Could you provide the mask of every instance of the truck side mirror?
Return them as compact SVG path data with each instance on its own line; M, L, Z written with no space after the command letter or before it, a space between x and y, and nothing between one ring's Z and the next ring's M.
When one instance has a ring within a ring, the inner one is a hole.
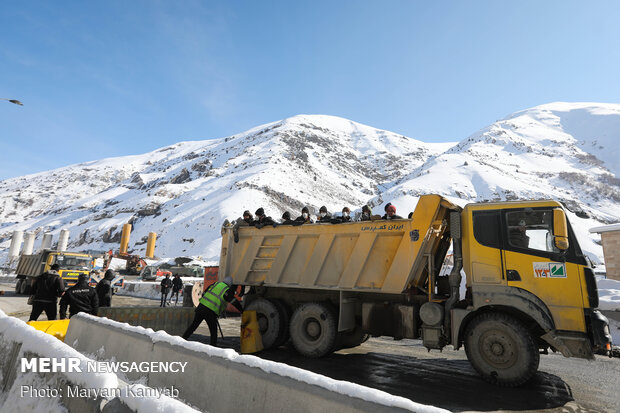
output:
M567 250L569 246L567 226L566 217L564 212L561 208L557 208L553 210L554 225L553 226L554 243L557 248L563 251Z

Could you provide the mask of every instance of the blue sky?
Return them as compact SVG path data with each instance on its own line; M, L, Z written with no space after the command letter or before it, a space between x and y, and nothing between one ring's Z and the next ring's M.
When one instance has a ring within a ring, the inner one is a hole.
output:
M614 1L386 1L129 1L4 1L0 6L0 97L23 100L23 108L0 100L0 179L108 157L142 153L180 141L223 137L269 122L300 114L326 114L340 116L427 142L456 141L513 112L553 101L588 101L620 103L620 2Z

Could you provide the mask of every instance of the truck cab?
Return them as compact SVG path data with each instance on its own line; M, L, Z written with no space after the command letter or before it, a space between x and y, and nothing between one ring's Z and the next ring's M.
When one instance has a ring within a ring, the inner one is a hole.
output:
M506 314L528 328L536 338L534 345L542 349L549 346L566 356L592 359L595 352L610 350L611 341L607 321L596 309L598 305L598 294L594 274L580 248L574 233L559 202L550 201L532 201L468 204L464 209L462 215L463 268L467 279L466 284L471 306L464 310L455 310L457 322L452 323L456 349L465 342L475 314L490 312ZM488 338L486 345L492 347L500 339ZM498 347L508 348L506 343ZM492 359L490 350L487 359ZM459 325L461 317L464 322Z
M90 255L78 253L64 252L50 252L47 258L43 273L44 272L48 271L53 264L58 264L60 268L58 272L65 284L65 287L69 287L75 285L80 274L84 274L89 275L93 267L93 259Z

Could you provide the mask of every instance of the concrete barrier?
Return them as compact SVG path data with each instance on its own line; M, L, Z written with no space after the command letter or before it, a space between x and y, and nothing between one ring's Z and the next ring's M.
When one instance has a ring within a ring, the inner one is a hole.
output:
M141 326L145 328L150 328L155 331L162 330L172 335L182 335L193 319L194 315L194 309L186 307L99 307L98 316L125 323L135 326Z
M159 388L173 386L179 390L179 398L200 409L212 412L244 411L347 412L397 412L401 411L434 412L444 412L445 410L415 403L410 400L356 384L334 380L308 371L248 355L241 355L230 349L221 349L171 336L163 332L154 333L141 327L135 327L81 313L72 318L65 342L88 354L96 354L98 359L137 362L185 362L185 372L151 372L145 376L147 385Z
M156 397L147 395L155 392L141 385L129 385L112 372L91 372L85 367L87 363L94 361L52 336L36 330L22 321L8 316L0 310L0 411L59 411L64 409L72 413L92 412L97 413L152 413L156 411L167 411L196 413L196 410L163 394ZM57 359L78 358L82 372L47 372L21 371L21 358L31 359L40 357ZM98 389L108 392L95 395L91 393L87 396L75 396L75 389ZM136 395L135 390L148 389Z

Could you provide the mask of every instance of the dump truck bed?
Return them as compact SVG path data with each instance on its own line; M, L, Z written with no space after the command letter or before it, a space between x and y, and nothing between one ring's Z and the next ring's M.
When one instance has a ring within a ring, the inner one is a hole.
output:
M19 260L16 270L17 276L36 277L42 274L44 270L45 266L45 252L40 252L40 253L29 255L22 255Z
M222 229L223 236L220 263L220 279L230 275L236 284L251 285L277 286L293 288L330 289L398 294L413 286L420 287L426 283L428 258L437 251L441 238L446 236L449 211L461 211L459 207L437 195L421 196L411 219L366 221L337 224L306 224L299 226L284 225L275 227L269 226L260 229L248 226L238 227L239 242L234 241L234 225L225 225Z

